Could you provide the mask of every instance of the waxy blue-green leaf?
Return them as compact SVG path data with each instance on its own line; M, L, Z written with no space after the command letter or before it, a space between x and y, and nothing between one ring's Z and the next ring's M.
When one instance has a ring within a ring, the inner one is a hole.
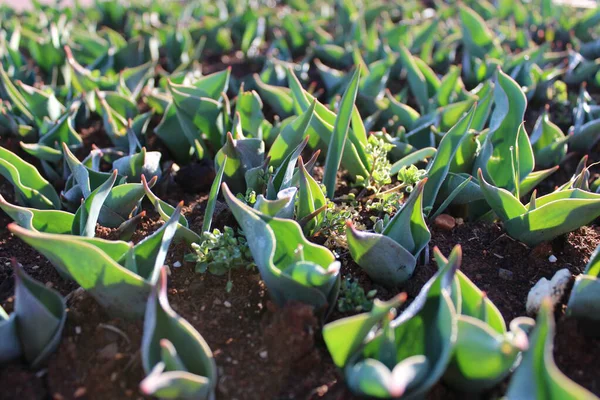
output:
M589 150L600 138L600 118L594 119L580 125L576 124L573 130L568 137L569 148L575 151L580 151L584 152Z
M29 109L28 105L25 99L22 94L13 83L11 79L6 72L3 64L0 64L0 82L2 91L8 98L13 108L19 111L20 114L24 117L27 122L31 123L35 123L35 117Z
M481 58L488 57L497 57L501 51L494 35L480 15L470 8L462 4L459 8L459 14L461 22L462 37L465 48L471 55Z
M127 317L139 317L143 312L145 304L152 287L157 280L161 268L166 258L168 248L176 232L181 209L180 205L169 220L158 230L134 246L126 242L57 234L51 234L27 230L14 224L9 225L8 230L48 258L61 274L74 280L97 300L111 314Z
M510 325L510 331L507 331L503 316L497 308L473 282L461 271L457 271L452 286L452 298L457 312L458 334L451 361L444 375L445 382L461 391L472 392L480 392L494 386L508 375L519 361L520 353L528 348L527 334L535 322L528 317L515 318ZM439 266L442 267L449 262L436 248L434 255Z
M205 143L205 138L216 148L222 144L222 126L219 126L219 117L223 108L222 102L209 97L200 97L204 92L196 87L184 85L177 85L169 81L168 89L172 96L177 118L189 143L193 144L198 141L202 146L204 153L208 155L208 149Z
M138 98L143 89L153 77L156 64L152 61L147 61L149 62L130 68L126 68L121 71L119 75L119 83L120 87L119 90L123 93L134 99Z
M487 125L487 122L489 118L494 100L494 95L493 84L490 80L478 87L478 89L472 92L478 97L477 106L470 128L478 132L482 131Z
M410 167L410 166L426 160L433 157L437 154L437 149L433 147L426 147L412 152L401 159L395 162L390 168L390 175L394 175L398 173L403 167Z
M348 84L351 75L343 71L332 68L324 64L317 58L314 62L318 72L328 93L335 94L340 94L341 90Z
M243 231L252 233L247 235L247 242L255 262L274 302L280 306L292 301L299 301L313 306L317 309L330 308L335 304L339 287L339 262L335 260L333 253L324 247L311 243L304 237L300 226L293 220L270 217L244 204L233 195L225 183L222 188L226 200Z
M567 315L583 320L596 321L599 319L600 303L600 247L597 247L590 258L583 273L577 276L567 305Z
M161 273L148 299L145 313L141 352L143 366L147 375L140 385L140 389L144 394L161 398L178 399L203 399L208 400L214 398L214 392L217 382L217 370L213 355L207 343L193 326L174 311L169 304L167 294L167 275L166 268L161 268Z
M97 222L105 202L111 191L117 179L117 172L114 170L112 176L105 182L93 191L85 200L74 216L72 231L76 234L88 237L95 237L96 223Z
M167 106L162 119L158 126L155 128L154 132L165 145L174 158L179 163L184 164L188 164L194 151L194 148L188 139L177 115L177 106L172 102L167 104Z
M157 151L153 151L147 152L145 147L142 147L141 151L137 153L117 159L113 163L113 168L118 171L119 175L126 176L129 182L141 182L141 176L143 175L148 181L155 177L160 178L161 174L160 163L161 157L161 153Z
M280 190L277 194L274 199L267 199L262 194L257 196L256 201L253 208L267 216L272 217L276 217L284 219L292 219L294 216L294 208L297 190L299 189L293 186Z
M105 130L112 143L117 147L122 148L127 148L128 143L127 132L129 125L128 119L134 117L137 112L136 105L127 98L116 93L96 91L96 100L99 104L96 108L97 112L102 116Z
M568 137L563 134L559 127L550 121L547 108L544 113L537 120L530 137L532 147L535 155L536 163L543 167L552 167L561 163L567 152L567 145Z
M324 152L332 139L335 122L337 118L336 114L321 103L313 96L303 89L298 79L290 69L286 70L290 87L294 100L294 106L297 114L305 112L312 104L316 99L315 108L315 113L311 121L308 134L310 138L309 145L313 146L322 143ZM342 165L352 176L368 176L368 172L369 166L367 160L367 156L364 150L367 144L367 138L364 132L364 125L362 130L357 126L356 132L353 126L348 133L348 137L349 141L343 147ZM358 123L360 119L357 108L355 106L352 111L352 124Z
M294 101L289 88L270 85L262 81L259 75L255 74L254 77L257 87L262 99L273 108L276 113L283 118L291 116L294 114Z
M600 194L591 193L578 189L571 189L552 193L533 200L536 206L533 210L523 204L510 192L487 183L479 170L478 174L481 190L486 200L492 209L504 223L504 227L510 236L530 246L553 239L563 234L574 230L591 222L600 215Z
M423 208L431 208L435 204L438 192L450 168L452 159L453 159L462 141L468 137L468 132L477 106L473 106L467 115L466 115L453 127L443 137L438 147L433 161L427 166L427 173L428 179L423 190Z
M210 232L210 229L214 212L216 207L217 199L221 185L223 179L225 167L227 164L227 157L226 155L221 166L217 172L214 180L211 186L207 203L204 216L202 228L202 232Z
M14 311L9 317L0 306L0 365L21 356L25 359L32 369L38 369L59 345L67 314L65 301L56 291L35 280L26 274L23 268L13 260L15 283L15 300Z
M449 71L443 78L440 82L439 88L436 92L435 99L438 106L444 106L449 105L453 101L455 96L457 96L458 89L460 88L460 77L461 71L460 67L455 66L451 66Z
M388 101L388 106L387 111L391 114L393 118L397 119L397 123L408 131L412 130L415 125L416 121L420 118L420 114L415 110L409 106L400 102L392 96L391 92L388 90L386 93L386 97Z
M64 113L57 121L49 126L46 132L42 127L40 130L40 138L38 143L32 144L21 142L21 147L30 154L42 161L58 164L62 159L62 144L64 143L71 149L76 149L82 146L82 140L80 136L74 129L74 123L73 114L69 113Z
M308 142L310 138L305 137L282 162L278 169L270 177L267 187L267 193L266 197L271 200L275 200L278 196L280 192L292 186L295 168L297 161Z
M323 208L326 204L327 200L319 185L315 180L308 172L305 167L301 156L298 161L299 169L299 183L297 205L297 219L300 221L308 217L312 218L303 226L303 230L307 236L310 236L318 229L324 218L323 212L318 212L319 208L324 212ZM315 211L319 213L314 215Z
M39 127L43 122L47 117L50 121L55 121L65 112L65 108L57 99L53 92L47 92L25 84L19 81L17 85L28 109L35 119L34 121Z
M522 362L513 374L508 386L506 396L509 400L541 398L552 400L565 399L587 399L592 400L598 398L591 393L571 380L559 370L554 361L553 352L553 342L555 334L555 324L551 302L548 300L543 302L537 317L536 325L530 336L530 346L528 351L524 354Z
M72 227L74 218L73 214L64 211L56 210L48 210L22 207L9 203L4 197L0 195L0 208L19 225L27 229L49 233L68 234L72 233Z
M425 77L415 61L415 57L410 52L407 48L401 45L399 48L399 60L406 71L408 83L412 92L416 99L422 112L427 111L430 97L428 90L427 82Z
M234 139L231 133L227 133L226 141L215 157L215 169L220 169L221 165L225 162L225 167L223 180L230 185L235 193L245 193L246 187L246 176L247 172L254 168L260 167L264 162L264 143L261 139L253 138L238 138Z
M151 190L151 185L146 180L144 176L142 176L142 183L146 196L160 216L163 221L168 221L175 212L176 208L157 197ZM176 238L182 238L187 244L198 243L201 239L200 235L199 235L190 229L187 219L182 215L180 215L177 227ZM207 207L205 218L209 215L208 204Z
M525 131L521 128L527 104L526 98L518 84L500 69L497 75L497 81L494 91L494 99L495 107L491 117L490 130L486 137L479 155L476 160L474 173L480 168L484 171L484 176L497 186L513 192L518 190L520 182L533 170L533 156L530 143Z
M268 157L270 158L270 164L275 168L279 167L286 157L290 155L297 146L301 143L305 136L309 125L313 117L316 103L314 100L312 105L298 117L296 117L283 128L273 143L268 153Z
M95 107L94 101L95 90L114 90L118 84L118 76L102 76L98 73L85 68L76 61L69 46L65 46L66 60L70 71L71 81L71 85L76 93L86 95L87 103L93 107ZM91 110L95 112L95 108Z
M53 186L45 179L41 175L35 167L7 149L0 146L0 174L14 187L16 200L22 205L40 209L60 209L60 200Z
M65 165L71 173L67 179L63 190L61 196L67 208L76 210L81 205L81 200L87 198L90 194L107 180L111 178L111 173L100 172L85 165L74 156L67 145L63 143L63 150ZM116 184L121 184L125 181L124 177L119 176Z
M431 236L424 219L422 207L422 197L426 179L417 184L403 205L386 226L382 234L358 231L350 223L346 230L348 245L352 257L376 283L389 287L394 287L404 282L412 276L417 263L417 258L429 241Z
M262 139L264 134L263 127L266 124L270 124L266 120L262 111L263 105L262 101L257 92L253 91L244 91L243 84L236 99L235 114L238 118L242 128L242 132L244 136Z
M358 87L361 71L359 67L355 72L340 102L339 111L336 118L331 139L329 143L324 169L323 183L327 189L327 194L329 198L333 198L335 192L337 176L337 172L340 166L342 160L344 148L348 139L348 131L350 127L354 105L358 91Z
M356 351L360 349L366 337L373 327L379 323L387 316L391 309L396 308L403 304L406 300L406 294L400 294L387 301L382 301L378 299L374 299L372 311L339 319L326 324L323 328L323 338L336 367L343 368Z
M366 99L368 101L372 101L383 97L392 67L396 60L394 54L389 54L383 59L370 63L365 69L364 75L361 79L359 89L359 96L361 100Z
M450 296L450 285L457 267L460 263L460 250L451 253L450 261L433 277L427 282L413 302L396 318L390 321L394 314L388 312L391 307L396 307L401 302L378 304L374 311L333 322L324 328L325 341L337 365L343 365L346 379L352 391L357 395L372 396L380 398L406 398L411 399L422 398L441 377L450 360L457 334L456 312ZM333 342L333 338L340 340L341 328L344 328L346 345L338 345Z

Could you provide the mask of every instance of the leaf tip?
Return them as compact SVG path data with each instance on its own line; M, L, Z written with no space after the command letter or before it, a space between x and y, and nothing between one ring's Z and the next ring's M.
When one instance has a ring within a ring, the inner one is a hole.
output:
M149 187L149 188L154 186L158 180L158 176L153 176L149 182L148 182L143 174L142 175L143 182L145 185L145 187Z
M396 301L397 301L401 304L402 304L407 301L408 297L408 294L405 292L401 292L403 293L399 293L396 297Z

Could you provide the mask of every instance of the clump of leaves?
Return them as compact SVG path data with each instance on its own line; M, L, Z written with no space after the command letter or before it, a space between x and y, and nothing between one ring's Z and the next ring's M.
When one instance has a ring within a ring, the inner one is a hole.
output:
M385 302L376 299L370 312L343 318L327 324L323 329L323 338L335 364L342 369L351 391L357 395L381 398L423 398L432 386L439 380L450 361L457 336L456 311L452 301L450 286L460 258L460 249L451 255L451 262L441 266L440 270L426 283L410 306L397 316L395 311L408 297L403 293Z
M407 166L402 167L398 173L398 180L405 186L405 190L410 193L416 183L423 179L427 176L427 171L419 168L414 165Z
M0 365L24 357L32 368L39 368L59 345L67 315L65 300L54 290L35 280L25 273L21 265L13 259L12 262L14 270L15 284L15 297L14 312L9 316L0 305Z
M195 270L199 273L204 273L209 272L215 275L220 275L229 274L229 278L227 284L227 292L231 290L233 284L231 280L231 271L245 266L249 269L255 266L251 253L244 236L235 232L233 228L225 226L222 233L219 229L215 229L211 232L203 232L200 243L195 243L191 245L194 253L186 255L186 261L196 262Z
M371 167L371 169L368 177L357 176L356 186L361 186L378 193L384 185L391 183L391 176L390 172L391 164L386 154L393 149L395 145L384 141L384 140L373 135L370 135L365 149L366 155Z
M538 314L535 327L530 336L530 348L523 356L522 362L512 375L506 394L508 399L537 398L562 399L596 399L597 397L570 379L559 370L555 363L553 355L553 344L556 328L551 302L547 299L542 302L542 306Z
M167 278L166 267L163 267L147 301L141 350L143 368L147 375L140 384L140 389L142 393L164 399L196 399L205 400L214 398L214 391L217 380L217 371L213 354L205 340L195 328L187 321L176 313L170 306L167 295Z
M355 220L359 215L358 203L355 202L353 194L349 194L349 203L345 203L337 204L328 200L326 209L323 213L323 221L318 232L314 234L327 238L325 246L329 248L336 247L347 247L345 235L346 220Z
M360 312L371 311L373 304L373 300L377 292L375 289L366 293L356 280L347 278L342 281L337 306L339 312Z
M379 194L373 198L368 200L366 204L366 209L370 211L375 211L381 213L383 213L388 216L396 212L400 205L403 198L403 194L395 190L393 191L385 192Z
M122 317L133 318L142 316L146 301L158 277L167 256L168 249L177 231L183 202L176 208L167 222L160 228L135 245L122 241L110 241L98 238L92 238L62 234L51 234L25 229L13 223L8 226L8 230L35 249L50 260L61 276L74 280L103 306L108 313Z
M402 207L387 224L381 233L377 233L361 231L355 228L351 221L347 222L346 234L348 242L348 247L353 258L357 263L375 282L388 287L393 287L404 282L412 276L420 254L430 240L431 236L424 219L422 206L423 202L423 190L426 180L422 180L415 188Z
M600 303L600 245L593 253L583 273L576 278L568 303L567 310L567 314L576 318L584 320L598 321L600 317L598 310ZM599 333L593 332L597 335Z
M600 195L579 189L569 189L559 190L537 198L535 190L528 205L523 205L518 198L508 191L488 183L483 177L481 170L478 171L479 181L482 192L489 205L503 223L508 235L530 246L534 246L544 241L551 240L561 235L572 231L591 222L600 215Z
M335 304L340 284L339 272L340 266L333 253L326 248L309 242L304 236L300 226L295 220L275 217L259 210L251 208L236 198L224 182L222 189L226 201L243 231L251 233L247 237L249 247L258 269L275 303L280 307L291 301L299 301L313 306L318 309L330 310ZM282 203L286 203L294 197L290 194L288 198L282 198Z
M237 194L236 197L247 204L247 205L252 206L256 203L257 198L257 194L256 191L255 191L250 188L249 187L246 191L245 196L240 193Z

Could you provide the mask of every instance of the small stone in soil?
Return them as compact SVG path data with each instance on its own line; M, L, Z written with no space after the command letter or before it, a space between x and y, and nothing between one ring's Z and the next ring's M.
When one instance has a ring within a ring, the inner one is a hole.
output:
M572 274L568 269L564 268L555 273L551 280L542 277L533 287L527 295L526 310L529 315L536 315L544 298L550 298L553 305L557 304L562 298L566 289L572 278Z
M438 216L434 219L434 224L437 228L448 231L452 230L456 225L456 223L455 219L451 216L447 214L442 214Z
M228 301L226 301L222 304L227 308L231 308L232 306L232 304Z
M548 260L550 263L555 263L557 261L557 257L553 255L549 255L551 256L548 258Z
M266 359L268 357L268 353L265 349L265 351L261 351L259 354L259 355L262 359Z
M173 265L174 268L178 268L182 266L182 263L180 261L176 261Z
M501 279L507 280L511 280L513 277L513 272L499 267L498 274Z

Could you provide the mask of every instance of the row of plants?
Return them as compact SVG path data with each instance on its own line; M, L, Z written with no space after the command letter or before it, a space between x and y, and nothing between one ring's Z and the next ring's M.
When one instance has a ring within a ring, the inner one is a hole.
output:
M111 315L144 321L141 355L146 377L140 384L141 393L162 398L213 398L218 380L213 353L198 331L169 306L165 261L173 242L184 242L197 272L227 275L225 290L232 290L238 268L256 268L274 304L280 307L298 302L312 306L323 325L323 341L353 394L385 398L422 398L439 380L459 391L485 392L508 378L507 398L596 398L560 372L553 361L554 305L545 301L535 320L521 316L507 324L495 304L461 271L461 248L457 245L447 259L436 249L432 250L439 269L406 308L402 290L418 268L429 262L430 222L445 212L467 221L500 221L506 234L532 248L593 222L600 216L600 179L593 179L587 157L600 137L600 111L592 95L600 84L599 11L555 6L549 1L435 3L431 9L418 2L253 2L201 1L149 5L99 1L94 8L59 9L36 4L35 11L18 14L6 7L0 9L0 134L3 140L16 140L18 147L0 146L0 174L14 189L14 201L0 196L0 208L14 221L7 230L51 261L62 278L76 282ZM34 369L40 367L58 345L68 312L62 296L29 277L15 262L15 308L10 315L0 308L0 363L23 359ZM183 204L168 204L163 193L182 169L203 163L211 165L215 176L208 192L201 231L195 231L182 213ZM598 250L572 289L566 312L572 317L598 324ZM338 255L348 251L352 260L373 282L398 295L383 302L347 279ZM583 157L571 179L547 191L546 186L569 153ZM131 241L147 213L155 213L162 222L160 228L135 244ZM223 54L239 57L245 67L206 73L204 67ZM81 132L94 119L100 120L106 147L86 144ZM238 224L219 230L211 226L221 198ZM553 108L572 108L573 116L565 121L551 121ZM533 108L543 110L528 134L525 121ZM98 226L111 229L117 239L98 238ZM334 308L353 315L329 321Z

